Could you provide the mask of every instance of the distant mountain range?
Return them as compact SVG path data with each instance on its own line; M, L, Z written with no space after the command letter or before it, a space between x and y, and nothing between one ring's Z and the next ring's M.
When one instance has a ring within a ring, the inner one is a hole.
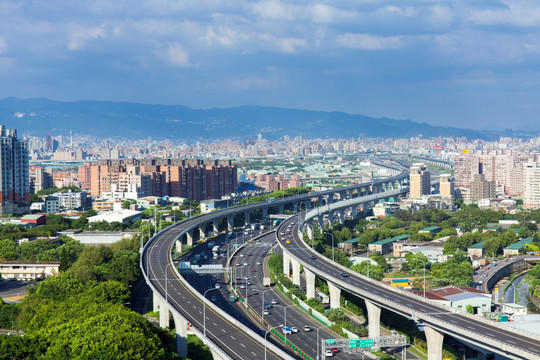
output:
M388 118L375 118L338 112L328 112L256 106L245 106L230 108L194 109L183 106L154 105L122 102L92 101L61 102L43 98L31 99L6 98L0 101L0 124L17 129L19 136L30 135L43 137L47 134L56 135L68 135L70 130L75 134L83 134L101 137L118 137L140 139L150 136L157 139L192 140L207 139L207 140L228 138L243 140L262 134L264 138L275 139L287 135L291 137L300 136L307 138L347 138L363 136L370 137L403 138L421 135L425 137L449 136L473 138L489 138L504 135L499 132L487 132L450 127L432 126L426 123L418 123L408 120L396 120Z

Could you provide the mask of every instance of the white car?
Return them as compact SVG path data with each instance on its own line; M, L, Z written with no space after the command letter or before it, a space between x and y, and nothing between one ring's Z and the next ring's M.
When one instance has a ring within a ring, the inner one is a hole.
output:
M218 283L216 283L215 286L215 288L219 289L220 288L220 284Z
M263 313L263 315L269 315L269 311L268 310L264 310Z
M332 351L328 350L327 350L325 352L325 357L333 357L334 355L334 353Z
M299 330L295 327L291 327L291 331L294 333L297 333L298 331Z

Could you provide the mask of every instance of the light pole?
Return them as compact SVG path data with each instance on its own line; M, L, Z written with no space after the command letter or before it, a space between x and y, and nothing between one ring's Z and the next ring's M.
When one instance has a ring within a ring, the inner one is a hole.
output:
M203 295L203 335L206 340L206 329L205 324L206 318L205 314L206 306L206 293L213 290L217 290L217 288L215 287L205 291Z
M320 353L319 348L320 347L319 344L320 343L319 336L319 331L322 327L323 328L325 327L323 326L317 328L317 354L316 359L319 360L319 351Z
M269 328L269 329L265 334L265 347L264 358L265 360L267 359L266 355L267 353L266 349L267 351L267 340L266 338L269 332L274 329L277 328L281 327L284 325L283 324L273 327Z
M322 232L325 234L329 234L332 238L332 261L334 261L334 235L332 233L328 232Z
M369 246L366 244L361 244L366 247L366 251L367 267L367 276L369 279L369 273L370 265L371 261L369 255Z
M415 259L417 260L421 262L422 262L423 266L423 278L424 282L423 291L423 297L426 298L426 279L425 274L426 268L425 263L424 261L420 259Z
M286 314L287 308L292 307L290 306L294 306L294 304L291 304L286 306L279 305L275 305L283 308L284 308L284 327L286 327L286 318L287 320ZM286 332L285 335L285 341L287 337L287 336Z

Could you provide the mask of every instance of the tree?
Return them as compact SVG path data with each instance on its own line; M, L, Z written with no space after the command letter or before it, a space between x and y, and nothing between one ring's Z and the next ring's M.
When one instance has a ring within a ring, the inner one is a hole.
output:
M469 305L466 306L466 312L472 314L474 314L474 310L473 306L469 304Z

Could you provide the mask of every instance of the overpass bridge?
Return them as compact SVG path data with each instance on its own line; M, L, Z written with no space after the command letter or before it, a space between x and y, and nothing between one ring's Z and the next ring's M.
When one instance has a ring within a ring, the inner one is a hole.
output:
M443 339L445 334L513 359L527 360L540 359L540 337L526 332L508 328L508 327L431 301L407 291L397 289L357 273L351 273L349 269L333 262L310 248L302 238L303 230L320 215L319 210L311 210L282 223L277 231L279 243L284 255L283 269L285 274L292 277L293 283L300 284L300 272L302 267L306 280L306 297L315 297L315 278L319 277L327 282L330 293L330 308L339 308L341 291L347 291L365 300L368 312L369 338L375 338L380 335L380 311L384 308L401 315L424 323L428 347L428 360L441 360ZM368 199L352 199L347 201L359 203ZM335 208L347 206L341 202L333 204ZM283 229L291 230L292 237L288 235ZM374 195L381 198L390 194ZM283 240L289 240L289 245Z

